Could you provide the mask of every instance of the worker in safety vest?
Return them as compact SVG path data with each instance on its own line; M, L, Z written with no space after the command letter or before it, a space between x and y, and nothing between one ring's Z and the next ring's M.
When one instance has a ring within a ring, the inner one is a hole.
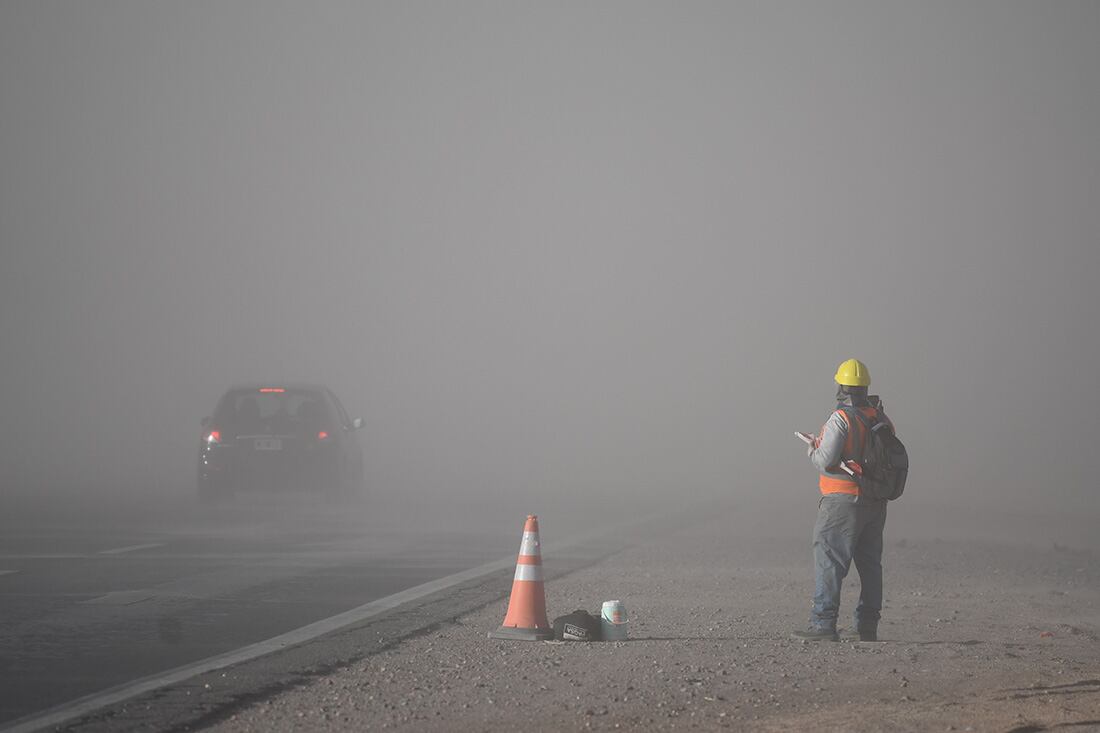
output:
M861 641L876 641L883 589L881 557L883 548L883 533L886 516L886 500L862 498L856 481L839 466L844 461L861 461L866 444L866 428L860 420L848 413L857 409L867 418L879 417L888 421L878 396L867 395L870 378L866 365L855 359L848 359L840 365L835 376L838 404L808 450L810 459L820 473L819 482L821 496L813 538L815 589L809 629L794 632L795 637L804 640L838 640L837 625L842 582L854 560L861 582L860 600L855 610L855 631Z

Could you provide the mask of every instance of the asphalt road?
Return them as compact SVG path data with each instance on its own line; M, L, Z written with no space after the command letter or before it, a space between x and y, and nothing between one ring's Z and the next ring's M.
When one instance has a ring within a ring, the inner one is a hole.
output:
M188 501L166 502L141 508L101 505L70 513L22 511L0 518L0 725L98 691L269 638L407 588L517 552L522 515L509 522L466 522L420 519L416 512L358 506L320 506L312 498L252 498L217 507L199 507Z

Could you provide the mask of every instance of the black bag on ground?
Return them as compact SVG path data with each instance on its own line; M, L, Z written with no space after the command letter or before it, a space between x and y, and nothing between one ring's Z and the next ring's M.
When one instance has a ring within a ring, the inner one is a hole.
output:
M861 495L874 499L894 500L900 497L904 491L909 465L907 451L903 443L898 439L889 423L879 417L869 420L860 410L844 408L845 413L850 417L855 416L865 428L866 438L861 461L862 474L855 478L860 490Z
M600 618L591 614L584 610L575 610L574 612L555 618L552 624L555 639L570 641L602 641L602 628Z

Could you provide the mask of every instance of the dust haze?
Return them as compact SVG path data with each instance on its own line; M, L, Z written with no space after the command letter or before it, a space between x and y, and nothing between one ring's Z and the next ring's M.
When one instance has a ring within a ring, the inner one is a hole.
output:
M330 385L353 416L362 416L368 493L388 506L459 506L454 522L489 510L517 517L595 502L622 512L718 501L814 506L815 474L791 431L817 429L833 404L832 371L846 357L863 359L914 460L904 508L930 516L969 511L987 525L1003 513L1042 518L1040 542L1058 538L1069 520L1094 527L1097 516L1094 445L1100 430L1100 289L1100 5L1088 2L802 3L43 2L27 0L0 4L0 432L0 475L8 504L34 510L74 502L128 505L153 497L192 502L200 422L231 383L306 380Z

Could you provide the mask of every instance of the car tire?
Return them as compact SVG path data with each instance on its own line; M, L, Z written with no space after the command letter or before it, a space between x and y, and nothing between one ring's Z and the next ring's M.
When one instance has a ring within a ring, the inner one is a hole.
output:
M362 467L353 465L350 461L344 463L340 468L332 491L332 495L342 501L353 502L358 501L361 497L363 492L362 475Z
M222 482L209 477L202 477L200 474L197 484L197 494L200 502L206 504L211 504L227 500L232 494L231 490Z

